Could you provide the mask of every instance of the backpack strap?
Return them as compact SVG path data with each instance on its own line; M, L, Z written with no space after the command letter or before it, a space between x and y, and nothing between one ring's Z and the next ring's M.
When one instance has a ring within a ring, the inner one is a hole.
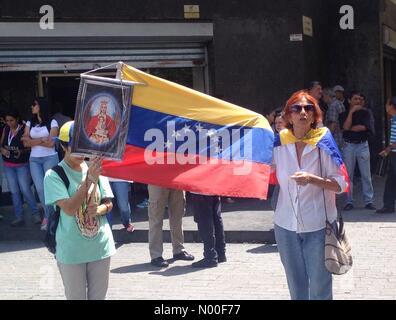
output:
M54 213L50 215L47 228L47 231L45 235L44 242L46 246L51 253L56 254L56 231L59 223L60 215L60 211L61 211L60 207L56 205L56 209ZM69 180L62 166L58 165L57 165L51 169L55 171L62 180L67 189L69 189L68 188L70 184Z
M51 124L52 120L51 120L47 122L46 125L48 132L50 135L51 129Z
M54 171L55 171L62 180L66 187L66 189L68 189L70 184L69 180L62 166L58 165L57 165L51 169Z

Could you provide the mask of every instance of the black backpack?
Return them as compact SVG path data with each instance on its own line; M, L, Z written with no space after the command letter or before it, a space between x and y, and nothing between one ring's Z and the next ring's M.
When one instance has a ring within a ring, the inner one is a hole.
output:
M55 254L56 252L56 231L58 226L60 215L60 207L56 206L56 209L54 213L50 215L48 220L47 229L44 240L44 243L47 248L51 253ZM51 169L55 171L62 180L67 190L68 188L70 183L68 178L62 166L57 165Z

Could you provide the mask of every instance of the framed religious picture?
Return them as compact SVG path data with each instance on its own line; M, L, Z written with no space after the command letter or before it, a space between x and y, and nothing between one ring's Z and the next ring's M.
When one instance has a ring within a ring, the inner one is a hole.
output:
M107 78L88 76L82 75L80 85L77 101L75 117L75 128L73 134L71 149L72 154L81 155L88 157L101 156L109 160L122 160L124 154L129 122L131 99L133 89L132 85L124 83L120 80Z

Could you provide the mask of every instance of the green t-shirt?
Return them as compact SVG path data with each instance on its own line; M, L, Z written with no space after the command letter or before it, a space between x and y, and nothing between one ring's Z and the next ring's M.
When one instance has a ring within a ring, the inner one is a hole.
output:
M105 216L100 216L91 218L83 213L86 206L86 200L82 205L74 216L68 215L61 210L59 222L56 233L56 258L58 262L65 264L79 264L102 260L116 253L112 232ZM57 173L52 170L48 170L45 176L44 181L45 201L46 205L52 205L56 206L57 201L70 198L78 189L81 184L85 179L88 169L86 164L81 172L74 170L63 160L59 165L62 166L70 182L68 190ZM104 198L113 198L113 194L110 187L108 179L101 176L99 179L99 186L96 193L96 199L100 204L100 200ZM89 192L92 192L93 187L92 185Z

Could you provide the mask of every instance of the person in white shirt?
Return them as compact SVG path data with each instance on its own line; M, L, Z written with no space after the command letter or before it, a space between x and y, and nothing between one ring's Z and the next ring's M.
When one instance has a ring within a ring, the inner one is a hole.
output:
M58 153L55 149L55 143L53 138L58 136L59 128L57 121L51 118L47 100L43 98L35 98L31 107L32 113L32 117L30 121L27 121L24 135L21 139L26 147L31 147L31 152L29 161L31 174L37 192L41 203L44 209L44 217L41 226L41 230L46 231L49 216L54 210L52 206L45 206L44 189L44 178L46 171L53 168L59 161Z
M275 235L281 259L287 278L290 295L293 300L332 300L332 277L325 267L324 259L326 214L330 223L335 223L337 216L335 197L336 193L343 193L347 188L347 182L340 169L327 152L318 148L312 141L312 136L319 131L323 132L328 128L316 129L317 125L322 119L322 114L316 99L303 91L299 91L289 99L284 110L284 114L288 129L283 130L280 135L281 145L275 148L273 162L280 188L279 197L274 218L275 228ZM283 139L286 135L289 139Z

